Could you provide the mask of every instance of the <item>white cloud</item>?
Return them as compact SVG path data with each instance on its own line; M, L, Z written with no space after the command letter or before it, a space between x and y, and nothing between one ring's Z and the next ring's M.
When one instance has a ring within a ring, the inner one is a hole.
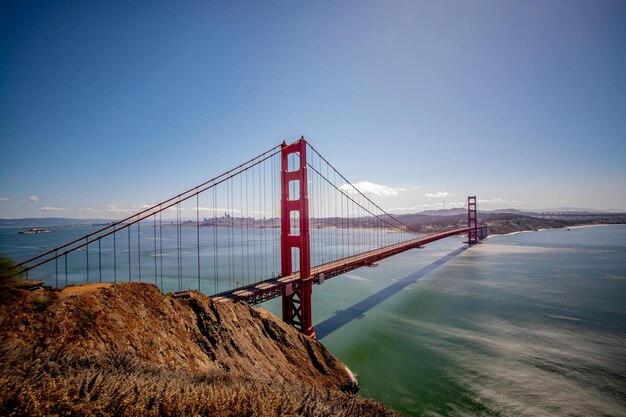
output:
M361 181L353 184L356 189L362 193L368 195L372 195L384 197L389 197L398 195L398 193L406 190L403 188L394 188L366 181ZM357 192L350 184L344 184L339 187L343 191L353 194Z
M40 210L43 211L71 211L71 209L55 207L51 207L47 206L48 207L41 207Z
M0 201L9 201L10 199L6 197L0 197Z
M436 198L445 198L453 195L452 193L446 192L438 192L436 193L425 193L426 198L427 197Z
M141 206L131 205L133 206L127 207L123 207L122 204L118 203L111 203L113 204L108 204L104 207L106 212L115 213L138 213L144 210L146 206L145 205Z
M131 209L123 208L122 208L120 203L113 203L115 204L110 204L106 205L106 209L105 210L109 212L125 212L132 211Z
M36 203L38 202L38 196L34 195L30 195L32 196L27 197L27 200L31 202Z

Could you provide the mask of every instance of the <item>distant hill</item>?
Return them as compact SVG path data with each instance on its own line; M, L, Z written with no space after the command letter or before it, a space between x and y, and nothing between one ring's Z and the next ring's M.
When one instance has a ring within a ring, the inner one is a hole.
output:
M46 227L61 226L84 225L104 224L109 223L113 220L109 219L82 219L56 218L50 217L48 218L30 218L8 219L0 219L0 227L6 228L9 227L18 227L22 228L29 227Z
M417 213L415 213L421 215L436 216L443 216L456 215L464 213L468 213L466 208L452 208L450 209L428 210Z
M606 224L626 224L626 213L595 213L573 212L544 212L540 213L524 212L512 209L507 210L483 211L479 213L479 221L488 225L489 234L503 234L517 231L567 227L579 225ZM396 218L410 227L423 233L432 233L447 229L452 226L463 227L467 224L466 209L456 215L450 214L448 210L440 212L447 214L426 214L422 213L414 214L397 215Z
M620 212L616 210L605 210L584 208L566 207L557 207L559 208L545 209L538 210L535 212L542 213L565 213L588 214L601 214L616 213Z
M527 210L521 210L513 208L509 208L492 210L481 210L479 206L479 211L485 213L502 213L534 216L546 214L618 214L624 211L612 210L589 209L570 207L563 207L547 209ZM445 216L461 214L467 212L467 207L462 208L457 208L422 211L414 214L434 216Z

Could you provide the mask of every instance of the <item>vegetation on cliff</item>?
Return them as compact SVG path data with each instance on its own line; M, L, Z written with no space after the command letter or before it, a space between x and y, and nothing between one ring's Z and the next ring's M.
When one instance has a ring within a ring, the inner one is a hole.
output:
M0 314L0 414L15 416L63 415L68 416L180 416L196 415L217 416L309 416L396 415L382 405L355 395L356 386L347 368L316 341L302 335L262 309L253 309L242 303L216 303L196 291L177 298L163 296L157 288L149 284L127 283L70 287L60 291L47 290L31 292L8 287L3 289L6 295Z

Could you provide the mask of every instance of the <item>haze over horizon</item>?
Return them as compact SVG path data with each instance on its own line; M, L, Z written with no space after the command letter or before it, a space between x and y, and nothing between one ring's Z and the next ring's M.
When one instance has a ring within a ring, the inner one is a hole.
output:
M367 195L392 213L409 213L432 209L463 206L467 194L478 194L480 208L535 210L569 207L626 211L626 3L619 1L474 2L396 1L299 2L131 2L127 3L6 1L0 4L0 153L0 218L50 217L119 219L219 174L282 142L304 137Z

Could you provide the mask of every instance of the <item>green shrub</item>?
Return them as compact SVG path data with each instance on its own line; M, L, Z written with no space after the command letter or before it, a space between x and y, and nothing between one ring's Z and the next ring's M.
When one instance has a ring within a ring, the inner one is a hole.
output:
M1 254L0 255L0 284L8 282L17 280L20 275L11 276L15 271L11 269L15 264L15 262Z
M83 330L89 328L93 326L97 315L97 313L92 312L84 310L80 310L77 315L76 325Z
M50 303L50 300L44 295L37 293L34 292L30 294L30 301L32 305L34 310L38 312L42 312L46 310L46 309Z

